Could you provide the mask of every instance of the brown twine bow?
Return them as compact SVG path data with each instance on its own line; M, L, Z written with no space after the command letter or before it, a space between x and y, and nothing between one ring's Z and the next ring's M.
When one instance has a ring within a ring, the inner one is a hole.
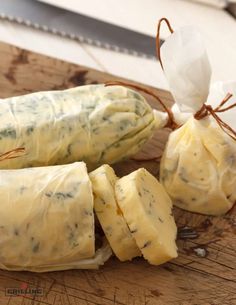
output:
M168 115L168 121L165 127L172 128L170 129L175 129L178 125L176 124L174 120L174 116L172 110L166 106L164 102L154 93L150 90L146 88L144 88L138 85L132 84L127 82L119 81L110 81L105 83L105 86L110 86L117 85L126 86L143 92L155 98L161 105L164 109L165 111Z
M4 160L17 158L23 155L21 154L24 153L25 153L25 148L18 148L8 151L7 152L0 155L0 161L4 161Z
M219 105L219 106L214 109L209 105L203 104L203 105L200 110L195 113L194 118L198 120L200 120L204 118L209 115L213 115L212 116L223 131L229 135L230 137L236 141L236 131L232 129L229 125L222 120L216 113L223 112L224 112L233 108L236 107L236 103L224 108L222 108L229 100L232 96L229 92L226 96ZM161 58L161 54L160 50L161 46L160 41L160 32L162 23L165 22L171 34L175 31L171 27L169 20L166 18L161 18L158 23L157 27L156 44L156 52L162 68L164 71Z
M235 107L236 105L236 103L224 108L222 108L229 100L233 95L229 93L226 96L219 105L214 109L213 110L212 106L204 104L203 105L200 110L195 113L194 118L198 120L200 120L204 118L209 115L212 115L216 122L222 130L234 140L236 141L236 131L234 130L217 115L217 113L222 112L224 112Z

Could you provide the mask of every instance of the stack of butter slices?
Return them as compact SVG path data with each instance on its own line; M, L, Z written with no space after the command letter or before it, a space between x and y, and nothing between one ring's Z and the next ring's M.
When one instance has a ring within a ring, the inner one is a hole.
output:
M92 183L94 195L94 209L100 223L114 253L121 261L130 260L137 256L143 255L151 264L158 265L164 263L173 258L177 257L177 249L175 241L177 230L175 222L172 213L172 202L162 186L149 172L142 168L120 179L117 178L112 168L108 165L103 165L91 173L90 176Z

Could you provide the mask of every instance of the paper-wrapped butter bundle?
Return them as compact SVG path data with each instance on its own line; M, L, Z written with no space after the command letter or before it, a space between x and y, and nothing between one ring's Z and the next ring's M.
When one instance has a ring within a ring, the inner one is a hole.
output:
M73 163L73 164L15 170L0 170L0 177L0 268L10 270L26 270L39 272L72 269L84 269L97 268L101 265L110 257L111 253L109 245L105 244L95 252L95 242L92 186L87 172L86 165L82 162Z
M107 87L103 85L88 85L61 91L39 92L5 99L0 101L0 153L18 147L24 147L27 153L22 158L6 160L0 163L0 168L13 169L28 167L65 164L77 161L85 161L90 170L104 163L110 164L121 160L135 154L152 135L155 128L162 128L167 120L165 114L152 109L141 95L135 91L125 87L119 86Z
M211 70L206 52L199 32L191 27L183 27L171 34L162 46L160 51L163 68L176 103L179 110L179 122L184 123L180 128L171 133L161 160L160 179L172 199L174 204L181 208L195 212L212 215L220 215L231 209L236 200L236 142L234 130L220 118L220 114L228 110L228 114L234 111L232 103L228 107L229 96L222 101L223 97L210 105L206 106L207 98L214 98L209 93ZM174 117L178 120L178 116Z

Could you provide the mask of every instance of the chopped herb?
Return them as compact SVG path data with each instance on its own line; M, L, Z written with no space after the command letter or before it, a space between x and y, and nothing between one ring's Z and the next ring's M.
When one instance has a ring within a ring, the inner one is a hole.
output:
M29 126L28 128L27 126L26 133L28 136L32 134L34 130L34 126Z
M119 148L121 146L119 142L118 142L113 145L115 148Z
M19 190L20 194L22 194L27 188L28 187L22 186L21 186Z
M40 243L41 242L39 242L35 244L32 249L33 252L36 253L39 251Z
M104 204L105 206L106 203L104 199L103 198L99 198L103 205Z
M72 243L74 238L75 238L73 231L71 230L70 234L69 232L69 237L68 238L70 242L71 243Z
M56 192L54 196L59 200L65 200L63 199L73 198L73 196L70 192L66 193L60 192Z
M77 242L73 242L72 244L72 248L79 246L79 243Z
M110 120L109 116L104 116L103 115L102 120L109 123L112 123L111 118Z
M184 202L180 199L175 199L174 201L176 205L185 206L186 206L185 202Z
M151 246L151 241L148 241L143 245L144 246L140 248L143 249L149 246L150 244Z
M47 192L46 191L45 196L46 196L50 198L53 196L55 196L57 200L64 200L69 198L73 198L73 196L71 192L64 193L62 192L58 192L54 193L51 191Z
M85 210L84 213L86 215L93 216L93 212Z
M9 127L5 129L4 128L1 132L0 130L0 139L8 137L9 138L16 139L16 130L10 127Z
M189 183L189 180L182 174L184 173L179 173L179 176L182 181L186 183Z
M230 166L234 166L235 162L236 164L236 159L235 155L232 155L228 156L226 160L227 162Z
M72 144L69 144L67 148L67 153L66 157L67 157L71 156L71 152Z
M92 129L92 133L93 133L97 135L99 134L99 131L100 127L96 127Z

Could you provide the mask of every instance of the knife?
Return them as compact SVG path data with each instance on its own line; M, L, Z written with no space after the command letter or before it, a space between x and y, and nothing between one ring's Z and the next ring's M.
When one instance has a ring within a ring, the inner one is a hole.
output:
M88 44L98 47L129 54L154 59L156 59L155 46L155 37L150 36L127 29L80 14L51 5L43 2L32 0L11 0L9 1L0 1L0 18L4 19L55 34L70 38Z

